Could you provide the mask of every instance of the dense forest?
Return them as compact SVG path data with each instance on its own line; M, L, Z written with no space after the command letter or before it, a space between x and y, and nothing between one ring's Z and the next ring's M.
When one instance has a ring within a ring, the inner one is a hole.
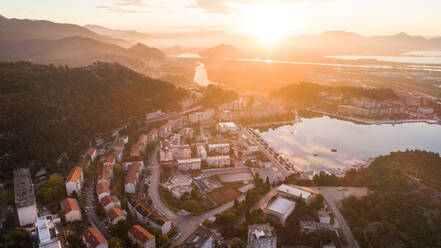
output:
M205 91L205 96L202 100L202 104L206 107L213 108L218 105L225 103L233 102L234 101L238 99L238 95L236 91L225 89L220 88L222 87L211 85L209 85Z
M351 87L345 86L335 87L305 82L301 82L289 85L272 92L271 95L279 98L298 103L303 104L317 103L321 98L321 92L325 92L329 94L338 95L343 95L344 98L358 97L372 98L370 99L379 100L394 99L398 97L392 89L376 88L371 88Z
M187 93L183 90L165 82L148 78L116 63L95 63L86 67L73 68L34 64L27 62L0 63L0 116L1 120L0 125L0 155L3 159L2 166L13 167L20 165L26 165L32 161L38 164L53 164L58 156L63 152L77 152L84 151L90 139L96 135L101 134L117 127L127 120L144 117L145 113L156 109L169 110L179 110L178 100Z

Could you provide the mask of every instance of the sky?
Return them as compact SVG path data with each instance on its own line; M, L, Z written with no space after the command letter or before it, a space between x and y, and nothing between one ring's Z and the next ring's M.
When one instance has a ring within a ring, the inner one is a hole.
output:
M0 14L8 18L44 19L56 22L80 24L78 25L93 24L101 25L112 28L129 29L154 33L183 32L191 32L199 30L220 30L233 33L256 33L263 26L267 34L275 29L274 34L317 34L329 30L342 30L354 32L364 35L383 35L404 32L415 35L422 35L428 37L441 36L441 0L253 0L100 0L9 0L1 2Z

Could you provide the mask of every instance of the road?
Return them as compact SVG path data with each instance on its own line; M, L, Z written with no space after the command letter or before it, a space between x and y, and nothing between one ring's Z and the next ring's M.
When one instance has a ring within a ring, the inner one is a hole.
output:
M96 214L94 200L95 200L94 196L94 192L95 180L94 180L88 184L85 190L86 190L86 203L87 207L90 207L87 213L88 218L92 226L98 229L103 235L106 239L110 239L111 235L109 231L107 229L104 224L98 217Z

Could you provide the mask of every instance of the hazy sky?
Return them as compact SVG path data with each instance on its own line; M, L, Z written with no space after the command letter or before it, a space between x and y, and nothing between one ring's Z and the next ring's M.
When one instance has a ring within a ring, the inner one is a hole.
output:
M133 0L7 0L1 2L0 14L8 17L36 19L45 19L53 21L80 24L98 24L113 28L135 29L150 32L187 32L200 29L209 29L224 30L230 32L247 32L268 20L269 25L276 25L291 33L301 34L310 33L320 33L326 30L345 30L359 33L364 35L391 34L399 32L407 32L414 35L435 36L441 36L441 0L268 0Z

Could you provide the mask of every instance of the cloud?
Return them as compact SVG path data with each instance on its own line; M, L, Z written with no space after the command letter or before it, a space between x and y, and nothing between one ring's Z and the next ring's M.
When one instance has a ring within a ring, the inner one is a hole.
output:
M333 0L196 0L196 5L188 6L194 8L199 8L204 9L207 13L227 14L232 13L235 9L229 4L239 4L262 3L271 3L290 4L302 2L307 2L318 3L327 2Z
M138 10L123 8L117 6L107 5L99 5L101 6L96 6L96 8L104 10L108 12L117 13L144 13L147 11L142 10Z

